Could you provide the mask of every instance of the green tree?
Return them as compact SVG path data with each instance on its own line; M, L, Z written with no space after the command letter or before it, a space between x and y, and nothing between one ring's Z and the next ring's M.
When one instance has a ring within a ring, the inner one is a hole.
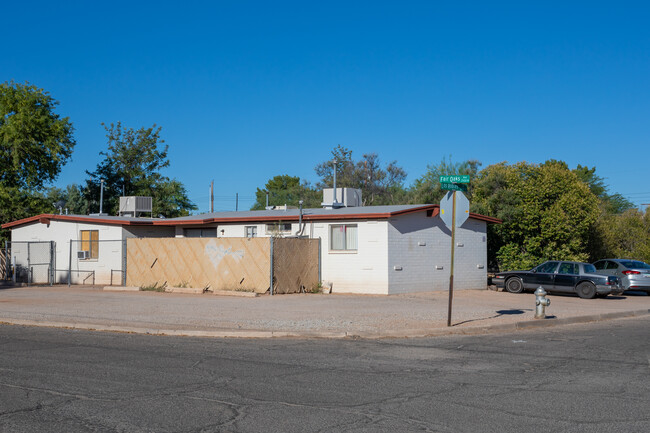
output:
M503 224L489 226L488 260L491 267L498 266L501 270L529 268L547 259L586 261L589 257L588 241L590 232L595 229L599 213L599 201L586 184L562 162L552 160L539 165L522 162L512 165L502 163L489 166L480 173L473 187L473 211L503 219Z
M44 199L48 208L45 212L51 212L53 208L56 214L60 211L75 215L86 215L90 213L89 204L85 197L82 187L76 184L69 184L65 189L61 189L53 187L46 190ZM49 209L50 205L52 209Z
M357 188L362 190L363 205L386 205L404 203L406 193L403 184L406 178L406 172L393 161L389 163L383 169L377 153L363 154L361 160L356 161L352 160L352 151L338 144L332 151L332 159L318 164L315 169L316 173L320 178L320 182L316 185L318 189L333 187L334 167L334 160L336 163L337 188L342 187Z
M598 222L598 226L597 230L600 235L600 239L602 248L597 252L601 253L593 259L600 259L608 257L635 259L650 262L650 214L646 208L645 212L635 209L629 209L624 212L619 214L606 214L602 215Z
M93 172L86 172L90 177L87 181L85 195L91 209L99 211L100 181L104 179L104 211L114 215L118 214L119 197L123 195L148 196L153 197L153 211L155 216L175 217L187 215L197 207L189 200L185 187L178 181L165 176L160 172L170 164L167 158L168 147L160 135L161 128L156 126L135 130L131 128L124 128L119 121L117 124L104 125L109 146L106 152L99 152L104 158Z
M5 187L13 187L37 189L55 180L64 165L70 158L75 144L72 125L67 117L62 118L54 111L58 103L45 91L27 83L23 84L11 82L0 83L0 184Z
M451 156L446 160L444 157L438 165L428 165L427 170L420 178L416 179L414 183L409 190L409 202L416 204L438 204L447 191L442 190L439 180L439 176L444 175L469 175L472 181L476 178L481 164L478 160L470 160L456 163L452 162ZM471 188L466 194L471 201Z
M310 187L309 183L305 182L301 182L299 176L281 175L275 176L266 183L264 189L257 188L256 193L256 201L250 210L260 210L265 209L266 203L266 194L269 193L269 206L285 205L292 206L299 206L299 201L303 199L303 207L308 208L319 207L321 201L320 194Z
M75 143L73 136L73 126L67 117L61 117L54 111L59 102L50 96L48 92L28 83L5 82L0 85L0 224L33 216L39 213L52 212L53 208L45 195L40 190L49 183L55 180L65 163L70 159ZM0 236L2 240L7 239L9 232L3 230Z
M582 181L587 184L592 192L600 199L604 206L604 211L608 213L619 214L634 208L634 205L620 194L617 193L609 194L608 187L605 183L603 178L595 174L596 169L595 167L591 168L584 166L578 165L573 171L578 177Z

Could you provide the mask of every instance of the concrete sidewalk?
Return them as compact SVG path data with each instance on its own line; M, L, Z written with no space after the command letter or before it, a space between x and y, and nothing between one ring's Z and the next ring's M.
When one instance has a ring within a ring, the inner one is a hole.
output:
M446 327L448 296L446 292L385 296L330 294L264 295L256 298L147 292L110 292L94 287L0 287L0 322L21 325L46 326L153 334L219 337L316 337L332 338L353 337L373 338L394 337L416 337L451 334L472 334L509 331L534 327L586 322L650 314L650 296L639 294L588 300L572 296L550 296L551 304L547 309L548 319L534 320L534 294L513 294L488 290L455 290L451 327Z

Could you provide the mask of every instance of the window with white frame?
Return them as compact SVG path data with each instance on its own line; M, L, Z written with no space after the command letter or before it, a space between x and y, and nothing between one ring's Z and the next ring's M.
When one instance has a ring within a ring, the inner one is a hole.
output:
M330 250L337 251L356 251L358 247L358 228L356 224L338 224L334 225L330 225Z
M273 235L284 234L290 233L292 228L292 224L290 223L274 223L270 224L266 224L266 233L269 234Z
M257 226L245 226L245 236L248 238L253 238L257 237Z

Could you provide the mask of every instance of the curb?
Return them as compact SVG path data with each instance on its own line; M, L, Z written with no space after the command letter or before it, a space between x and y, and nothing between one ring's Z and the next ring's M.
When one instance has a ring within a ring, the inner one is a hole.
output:
M140 291L140 287L120 286L105 286L101 289L104 291L124 292L127 291Z
M181 287L167 287L165 290L166 293L170 293L191 294L201 294L205 293L203 288Z
M380 333L374 332L305 332L250 330L202 330L164 329L65 322L54 322L13 319L0 319L0 324L86 330L151 335L220 338L308 338L341 339L347 338L356 339L413 338L435 337L449 335L477 335L493 333L510 332L584 323L594 322L650 315L650 309L589 315L558 319L550 319L516 322L508 324L493 325L480 327L418 329L386 331Z
M259 295L258 293L254 292L237 291L231 290L233 291L225 290L214 290L212 295L223 296L248 297L258 297Z

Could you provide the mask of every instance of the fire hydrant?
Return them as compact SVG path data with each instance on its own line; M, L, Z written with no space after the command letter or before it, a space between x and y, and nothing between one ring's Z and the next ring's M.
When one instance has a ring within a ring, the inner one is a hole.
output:
M550 305L550 299L546 298L547 293L540 285L534 293L536 297L536 304L535 319L546 319L545 311L545 307Z

